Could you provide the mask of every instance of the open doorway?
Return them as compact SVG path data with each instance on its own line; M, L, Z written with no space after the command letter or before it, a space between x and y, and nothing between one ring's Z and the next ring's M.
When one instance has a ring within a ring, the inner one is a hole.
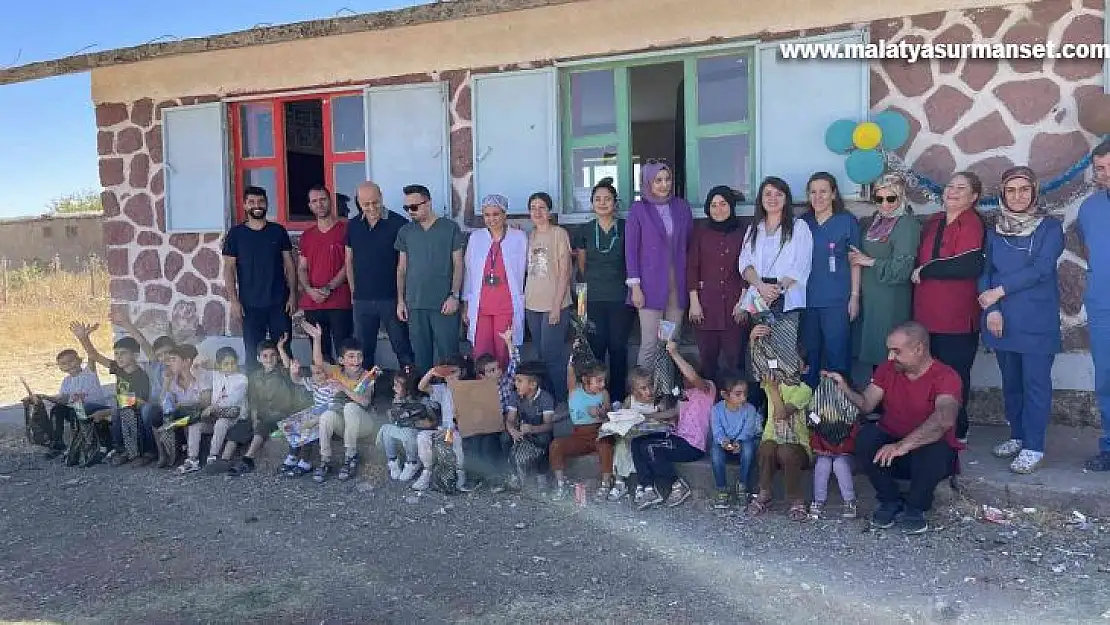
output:
M287 203L289 221L313 221L314 217L309 210L307 204L308 190L315 185L322 184L326 179L324 145L323 101L319 98L284 102Z
M649 162L662 160L671 165L674 181L674 194L680 197L685 194L684 67L681 61L635 66L629 69L629 112L633 187L636 199L640 199L640 166Z

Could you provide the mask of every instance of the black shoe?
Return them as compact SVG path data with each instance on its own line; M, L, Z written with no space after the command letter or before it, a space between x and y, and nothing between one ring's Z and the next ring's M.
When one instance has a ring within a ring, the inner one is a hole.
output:
M482 484L482 480L469 478L464 483L460 483L457 487L460 492L466 493L475 492Z
M1085 464L1085 468L1090 471L1101 472L1110 471L1110 452L1103 451L1089 459Z
M872 527L878 529L887 529L893 526L897 517L903 508L901 502L892 502L890 503L881 503L872 515L871 522Z
M358 469L360 461L360 457L357 454L346 459L339 471L337 477L341 481L346 481L357 476Z
M921 512L915 510L907 509L903 514L899 522L899 526L905 535L918 535L923 534L928 531L929 527L925 515Z
M228 460L218 459L217 460L207 463L202 470L206 474L213 475L217 475L231 472L232 466Z
M250 473L255 470L255 464L253 459L244 457L239 460L236 464L231 467L229 472L233 475L242 475Z

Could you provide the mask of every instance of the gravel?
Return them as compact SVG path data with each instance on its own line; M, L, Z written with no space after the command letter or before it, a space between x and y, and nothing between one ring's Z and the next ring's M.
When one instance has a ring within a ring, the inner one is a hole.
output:
M554 504L519 495L415 493L368 467L361 481L316 483L259 472L245 477L185 475L143 467L70 469L36 455L11 434L0 438L0 621L44 621L68 623L529 623L552 622L677 623L1025 623L1102 622L1110 607L1110 535L1097 519L1083 526L1018 514L1006 526L984 523L966 503L934 512L934 530L918 538L867 530L865 520L790 523L779 506L765 517L747 519L737 511L713 511L705 498L695 497L679 508L638 513L623 505Z

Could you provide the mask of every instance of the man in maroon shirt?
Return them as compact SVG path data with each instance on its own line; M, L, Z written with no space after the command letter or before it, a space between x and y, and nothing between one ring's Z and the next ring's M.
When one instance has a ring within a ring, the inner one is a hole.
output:
M320 327L322 331L322 349L325 357L335 359L334 347L352 335L353 324L351 291L347 283L345 267L347 220L336 217L329 191L323 185L317 185L308 190L308 207L316 218L316 224L305 231L299 241L298 280L302 293L299 305L305 313L305 320Z
M884 410L878 421L865 424L857 435L855 453L857 461L875 489L879 505L871 520L872 527L883 529L890 528L901 513L900 523L905 534L920 534L929 530L924 514L931 509L936 486L953 472L957 451L964 447L956 439L954 429L960 408L961 380L955 370L932 357L929 347L929 333L922 324L910 321L896 327L887 337L888 360L877 368L868 386L862 394L854 392L840 374L825 372L863 413L871 413L882 402ZM896 479L909 479L909 490L904 500Z

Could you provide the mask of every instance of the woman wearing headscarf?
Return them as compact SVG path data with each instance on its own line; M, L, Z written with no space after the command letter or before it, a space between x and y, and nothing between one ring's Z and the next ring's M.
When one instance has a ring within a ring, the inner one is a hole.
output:
M921 226L913 214L905 195L905 183L899 175L887 174L875 184L874 199L877 209L865 231L861 249L851 248L848 259L851 264L862 268L862 283L859 327L860 337L858 359L873 369L888 359L886 339L893 328L911 319L913 287L910 277L915 267L915 260L921 234Z
M641 167L641 199L632 204L627 218L625 248L628 278L627 283L630 288L629 301L638 311L641 334L637 363L644 365L657 340L658 328L663 318L680 325L689 301L686 280L686 262L689 239L693 224L691 208L687 202L673 194L673 171L664 163L648 163Z
M985 269L978 283L978 301L983 310L983 343L995 352L1001 373L1005 415L1011 426L1010 439L997 445L992 452L999 458L1014 458L1009 468L1015 473L1026 474L1034 472L1043 458L1046 432L1051 408L1052 392L1051 371L1056 353L1061 349L1057 263L1065 247L1063 228L1059 220L1047 217L1037 206L1037 181L1031 169L1020 165L1003 172L999 214L994 228L987 232Z
M505 196L493 194L482 199L481 212L486 228L472 232L467 241L461 315L468 332L468 340L473 344L475 357L485 354L493 355L504 370L508 365L510 356L508 346L499 337L508 328L512 327L514 345L523 343L524 325L524 281L528 256L528 239L522 231L507 227L508 200Z
M736 193L727 186L719 186L710 190L706 198L704 210L708 220L694 228L687 255L686 283L689 290L689 318L694 327L702 368L702 374L706 379L715 380L718 372L720 356L724 356L726 370L741 371L747 343L747 317L738 305L746 285L736 264L743 241L743 231L735 210L738 199Z
M951 367L959 374L962 384L961 406L956 427L956 438L965 445L969 424L966 407L969 396L971 370L978 351L980 310L977 300L977 281L983 269L984 224L976 208L982 194L982 183L976 174L966 171L953 174L943 192L943 211L932 214L925 222L917 255L917 266L911 274L911 281L915 284L913 301L914 319L926 327L930 334L930 352L936 359Z

